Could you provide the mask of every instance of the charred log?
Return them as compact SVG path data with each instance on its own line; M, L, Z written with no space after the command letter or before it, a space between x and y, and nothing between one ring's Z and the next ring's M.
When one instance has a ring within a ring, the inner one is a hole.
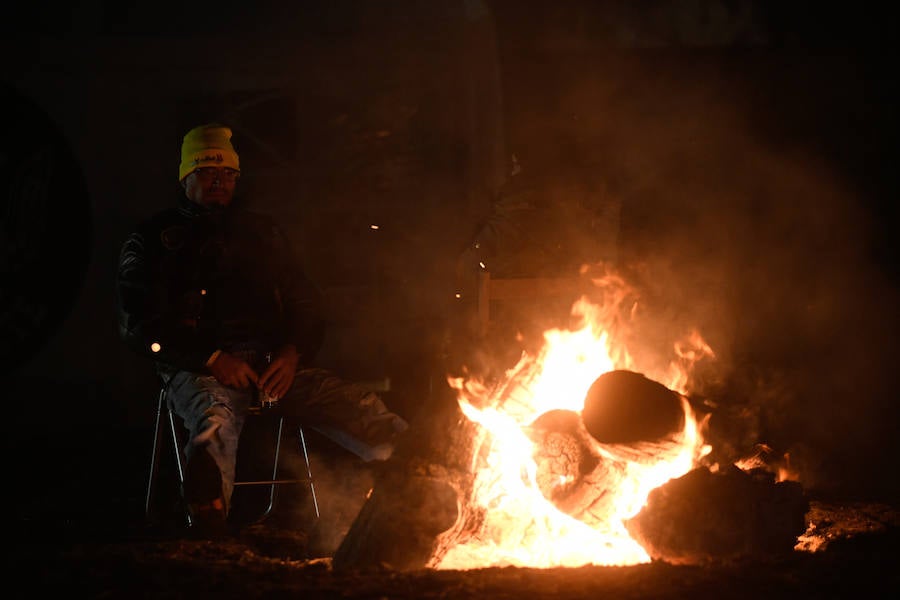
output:
M462 414L454 401L436 405L428 421L416 423L406 435L394 456L378 473L372 491L333 556L332 565L335 570L356 569L389 565L396 570L411 570L425 567L435 550L439 536L464 518L459 514L460 502L471 483L468 470L474 426Z
M668 436L682 428L684 417L680 395L661 384L632 371L617 370L605 373L596 379L587 392L582 417L586 430L597 440L603 443L626 444L641 441L650 441Z
M438 535L453 526L458 517L458 494L445 477L425 475L394 474L381 480L373 490L335 554L332 562L334 570L384 566L399 570L423 569L432 554L435 541Z
M705 468L699 468L652 491L645 507L637 516L626 523L628 531L654 559L676 564L707 564L747 558L761 558L791 552L806 527L805 518L809 505L800 485L795 482L775 482L771 472L748 473L733 467L722 473L713 473Z

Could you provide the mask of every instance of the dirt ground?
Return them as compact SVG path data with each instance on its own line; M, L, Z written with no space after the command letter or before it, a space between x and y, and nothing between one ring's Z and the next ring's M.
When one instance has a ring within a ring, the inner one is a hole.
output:
M335 572L328 557L314 556L308 530L280 528L269 522L249 526L230 537L215 542L190 540L170 535L151 535L139 527L113 535L98 529L90 533L74 526L66 532L29 532L9 551L16 597L35 597L53 593L73 597L112 598L251 598L266 597L343 598L659 598L809 598L890 597L900 590L898 551L900 512L899 507L875 502L811 501L806 534L799 538L797 548L789 557L710 566L676 566L660 562L628 567L597 567L540 569L500 567L462 571L419 570L403 572L386 565L358 571Z

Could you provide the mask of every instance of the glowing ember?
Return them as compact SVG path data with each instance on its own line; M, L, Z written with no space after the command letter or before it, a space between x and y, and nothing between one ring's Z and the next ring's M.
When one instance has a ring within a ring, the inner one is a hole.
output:
M790 458L790 454L785 454L777 461L772 458L774 451L772 448L764 444L757 444L755 453L735 462L734 465L742 470L747 471L757 468L773 470L775 474L775 481L779 482L786 481L799 481L799 473L791 467Z
M524 354L499 385L488 385L476 379L453 378L448 381L457 390L460 407L467 418L480 426L477 439L473 440L472 471L474 477L468 507L471 512L444 536L460 536L460 527L474 532L433 560L432 568L463 569L510 565L533 567L596 565L629 565L650 561L648 554L628 533L623 523L640 511L652 489L691 470L709 450L703 443L699 425L686 400L682 400L685 416L683 430L661 440L626 445L604 445L592 439L590 451L602 460L602 479L588 477L602 494L603 515L592 506L590 523L564 513L547 498L538 485L535 445L526 433L530 425L541 415L556 408L581 413L588 388L601 374L616 369L640 370L623 346L610 339L623 305L599 307L583 298L574 304L572 314L580 319L578 330L552 330L544 333L544 347L536 357ZM665 385L681 394L691 364L713 353L696 333L676 349L676 363ZM563 475L556 486L571 483Z

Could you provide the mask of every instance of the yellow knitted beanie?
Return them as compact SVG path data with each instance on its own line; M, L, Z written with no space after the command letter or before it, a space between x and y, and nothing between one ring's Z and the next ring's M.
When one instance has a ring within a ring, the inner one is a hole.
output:
M232 131L228 127L214 123L201 125L193 128L184 136L181 151L181 161L179 169L179 181L183 179L197 168L210 166L231 168L239 171L239 158L231 142Z

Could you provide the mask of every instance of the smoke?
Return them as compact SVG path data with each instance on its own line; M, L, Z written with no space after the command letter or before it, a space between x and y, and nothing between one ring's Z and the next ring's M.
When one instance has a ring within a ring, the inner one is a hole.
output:
M698 330L718 357L698 375L693 392L719 408L711 423L720 430L724 454L750 452L754 443L766 443L791 459L810 485L843 490L897 486L882 475L897 456L893 441L897 412L892 360L898 333L896 281L884 270L880 226L875 220L888 196L883 171L865 158L886 145L860 65L840 55L791 53L777 49L735 50L668 49L617 51L584 45L561 60L539 42L508 41L503 63L509 143L525 174L539 172L543 181L574 177L603 196L584 192L574 200L598 212L603 205L620 204L615 260L619 272L638 290L642 345L656 352L692 329ZM543 235L583 249L597 244L583 223L542 220Z
M331 556L339 546L348 532L374 484L374 474L370 465L336 448L317 435L311 440L310 469L313 478L319 515L315 514L310 494L300 494L301 500L286 508L288 524L312 531L310 544L314 553L323 556ZM305 475L305 467L299 454L291 454L287 468L292 472Z
M610 62L603 82L587 74L557 101L574 115L588 114L570 134L597 170L607 174L622 203L618 267L640 292L644 346L653 347L696 327L716 353L717 362L697 384L696 394L714 399L735 453L750 442L763 442L789 454L811 484L841 488L885 485L880 469L894 460L891 426L884 425L896 416L890 358L897 339L896 286L876 264L872 188L854 179L852 167L836 158L833 147L853 141L831 128L833 104L822 110L819 96L830 84L802 92L809 105L760 107L759 101L781 99L778 91L756 87L780 83L779 77L763 78L753 60L654 56L652 66ZM734 73L731 68L752 66L757 72ZM790 121L806 109L804 126ZM760 62L774 67L777 56Z
M311 195L329 199L328 209L309 207L303 214L314 280L365 283L380 293L354 303L354 311L372 326L372 337L354 334L350 351L381 361L396 377L425 370L420 357L447 353L446 340L465 346L464 317L471 295L456 303L457 259L475 233L494 223L496 253L487 264L495 275L562 275L601 261L612 264L639 290L642 341L650 353L696 328L716 354L716 363L698 374L693 392L719 407L718 421L734 454L760 442L807 462L810 480L855 485L860 478L885 479L860 465L888 465L894 458L891 425L896 419L891 358L897 338L896 285L878 264L879 226L874 220L886 195L870 157L886 146L878 122L894 105L868 96L874 78L846 55L791 51L766 45L616 48L611 24L585 2L549 21L541 10L520 10L520 3L497 2L496 57L487 27L475 50L456 47L464 35L443 37L431 46L413 34L405 38L412 61L387 56L365 72L390 71L396 78L343 77L317 103L309 102L310 171L340 174L312 180ZM515 154L526 201L504 203L490 187L499 146L510 161ZM312 78L330 83L327 73L345 71L324 68Z

